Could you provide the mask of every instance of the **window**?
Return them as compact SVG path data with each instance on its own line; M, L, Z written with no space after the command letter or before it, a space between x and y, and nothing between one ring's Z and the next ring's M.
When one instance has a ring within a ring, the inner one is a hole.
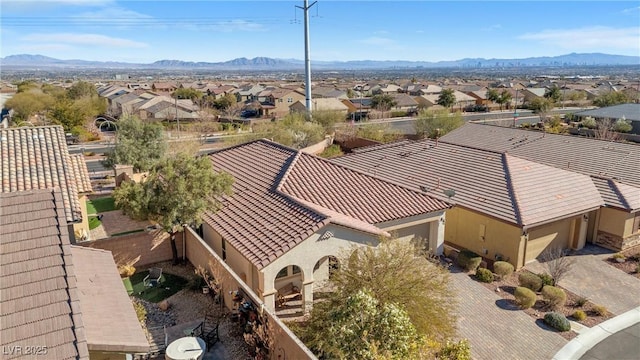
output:
M224 238L222 238L222 259L226 261L226 242Z
M289 97L288 99L287 97L287 102L289 103L293 103L293 98Z
M292 268L292 274L297 274L301 272L301 269L297 266L293 265Z
M281 103L283 102L283 99L278 99L278 102Z
M284 268L280 270L276 276L276 279L286 277L288 274L288 267L284 267Z

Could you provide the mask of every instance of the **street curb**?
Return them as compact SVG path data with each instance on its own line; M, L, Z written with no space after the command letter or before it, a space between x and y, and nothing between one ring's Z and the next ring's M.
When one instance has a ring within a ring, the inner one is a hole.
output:
M553 360L579 360L585 353L607 337L638 323L640 323L640 307L637 307L585 331L572 340L568 343L554 355Z

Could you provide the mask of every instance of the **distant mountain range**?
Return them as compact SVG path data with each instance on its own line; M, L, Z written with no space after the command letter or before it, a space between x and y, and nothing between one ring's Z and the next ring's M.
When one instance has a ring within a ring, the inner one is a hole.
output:
M635 65L640 65L640 56L630 56L595 53L572 53L565 55L550 57L534 57L518 59L498 59L468 58L452 61L427 62L423 61L382 61L368 60L346 61L312 61L312 68L330 70L360 70L416 68L505 68L509 67L560 66ZM104 61L68 60L62 60L40 55L19 54L0 58L0 66L15 69L75 68L126 69L194 69L229 70L298 70L304 68L304 61L295 59L280 59L264 57L258 57L250 59L240 58L222 62L193 62L177 60L162 60L147 64Z

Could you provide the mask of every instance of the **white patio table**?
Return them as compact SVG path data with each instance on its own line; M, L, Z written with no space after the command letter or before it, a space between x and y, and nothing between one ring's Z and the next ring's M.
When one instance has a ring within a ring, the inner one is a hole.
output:
M165 360L201 360L206 350L206 344L204 340L198 337L182 337L170 343L165 352Z

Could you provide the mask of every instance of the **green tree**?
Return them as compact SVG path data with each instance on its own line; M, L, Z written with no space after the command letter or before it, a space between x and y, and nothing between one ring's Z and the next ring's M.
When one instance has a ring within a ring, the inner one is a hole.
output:
M371 97L371 107L376 109L382 112L389 111L392 107L396 106L397 103L393 97L389 94L378 94Z
M158 123L144 122L135 117L130 117L119 120L116 135L116 143L114 149L106 154L104 165L108 167L112 167L116 164L125 164L132 165L136 171L146 171L151 169L165 154L167 146L164 136L164 131L162 125Z
M231 107L237 103L237 99L235 95L231 94L227 94L215 100L214 99L213 106L219 110L224 110Z
M599 95L594 99L593 104L599 107L606 107L620 104L627 103L629 100L626 94L622 92L608 91L610 92L605 92Z
M417 135L421 138L427 137L434 138L442 136L456 129L464 124L464 121L460 112L452 113L445 109L437 110L428 109L420 112L414 124L414 129Z
M487 100L497 103L498 103L499 99L500 99L500 95L496 89L491 88L487 90L486 96Z
M453 89L443 89L440 94L437 100L437 104L442 106L446 108L451 108L455 103L456 102L455 93Z
M206 157L197 158L185 153L179 153L174 157L166 157L154 166L145 180L140 183L129 182L113 191L113 196L116 204L126 214L135 219L147 219L159 223L170 236L174 265L178 262L175 238L176 232L184 231L184 226L199 226L202 222L202 218L205 212L218 210L220 206L219 200L221 195L230 195L233 179L229 174L214 171L211 161Z
M98 95L96 87L92 84L85 81L78 81L70 87L67 91L67 95L71 100L75 100L80 99L86 97L97 97Z
M552 87L546 89L545 91L544 98L548 99L554 104L559 102L562 97L562 93L557 85L553 85Z
M324 158L333 158L342 156L344 154L342 150L339 145L335 144L333 144L329 146L321 153L317 155Z
M321 141L325 138L326 132L323 126L315 122L306 120L305 114L299 113L293 113L287 115L280 121L259 123L253 126L253 131L249 134L240 137L228 138L229 145L247 142L262 138L268 138L280 144L297 149L301 149Z
M357 359L370 360L379 359L380 355L388 359L405 359L410 356L414 344L418 341L419 337L406 312L393 303L380 304L371 290L361 289L337 303L320 303L312 312L312 320L309 324L307 343L321 358L342 359Z
M501 92L497 101L500 106L500 109L501 111L504 104L508 104L511 102L512 98L512 96L510 92L505 89Z
M5 102L5 107L14 110L14 116L16 120L28 121L32 115L45 112L51 108L55 102L55 100L51 95L43 93L40 89L34 88L30 88L29 90L18 92L12 97Z
M179 88L173 92L172 97L179 99L190 99L193 101L198 101L202 98L204 94L201 92L195 89L191 88Z
M538 114L542 122L546 122L547 116L549 112L553 106L553 104L551 100L547 98L542 98L536 97L530 101L529 106L530 109L533 110L533 113Z

